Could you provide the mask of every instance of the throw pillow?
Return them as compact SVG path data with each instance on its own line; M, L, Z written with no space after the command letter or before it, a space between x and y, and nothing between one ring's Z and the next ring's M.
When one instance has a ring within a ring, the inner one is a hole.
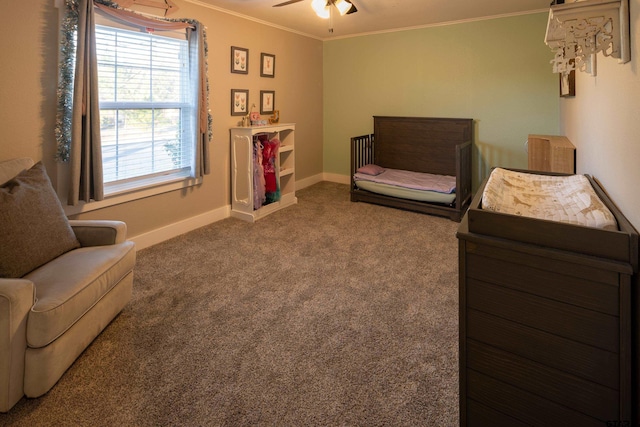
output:
M72 230L43 165L39 162L31 168L22 172L12 179L0 186L0 278L19 278L59 256L80 246Z
M383 168L377 165L373 164L367 164L357 169L358 174L359 173L376 176L380 174L385 171L385 168Z

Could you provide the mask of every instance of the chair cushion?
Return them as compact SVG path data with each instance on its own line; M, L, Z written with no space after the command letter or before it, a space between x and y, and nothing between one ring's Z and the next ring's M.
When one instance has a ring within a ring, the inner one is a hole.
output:
M43 165L39 162L31 168L23 171L16 176L0 186L0 278L18 278L72 249L79 247L79 243L72 230Z
M86 313L124 277L133 269L135 262L135 246L133 242L129 241L113 245L81 248L68 252L23 277L34 282L36 290L36 301L29 315L27 326L27 346L34 348L44 347L64 333Z

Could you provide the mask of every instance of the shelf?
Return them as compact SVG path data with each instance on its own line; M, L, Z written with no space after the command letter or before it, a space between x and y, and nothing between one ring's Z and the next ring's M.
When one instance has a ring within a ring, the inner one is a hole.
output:
M596 76L596 54L600 52L604 55L619 59L620 64L630 62L629 0L575 0L551 6L548 21L545 42L556 55L552 61L553 71L568 76L571 71L576 70L585 71Z
M283 208L296 203L295 190L295 124L290 123L263 126L237 127L230 129L231 145L231 216L252 222ZM268 204L254 203L254 186L258 184L254 180L254 145L258 135L266 135L271 140L276 139L280 141L276 156L275 177L279 186L279 200Z
M293 174L294 172L294 168L284 168L282 169L281 169L279 174L281 177Z
M260 133L272 133L280 131L295 130L295 123L284 123L280 124L275 124L259 126L241 127L236 127L230 128L233 130L249 130L254 135Z

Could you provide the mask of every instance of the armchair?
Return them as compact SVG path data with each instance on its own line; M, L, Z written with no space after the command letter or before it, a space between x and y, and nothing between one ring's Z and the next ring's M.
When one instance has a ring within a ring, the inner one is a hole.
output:
M37 398L49 391L76 359L121 311L131 299L136 252L134 243L126 240L126 224L119 221L72 220L68 222L77 242L73 248L19 277L0 277L0 412L8 412L24 395ZM6 168L16 168L16 161L0 162L0 191L25 172L25 164L21 163L13 175ZM13 242L5 242L6 234L0 236L0 274L2 262L11 257L9 245ZM9 203L0 198L0 217L12 214L6 207ZM6 176L16 176L4 183ZM42 234L41 239L45 240L48 236ZM33 171L37 165L27 170Z

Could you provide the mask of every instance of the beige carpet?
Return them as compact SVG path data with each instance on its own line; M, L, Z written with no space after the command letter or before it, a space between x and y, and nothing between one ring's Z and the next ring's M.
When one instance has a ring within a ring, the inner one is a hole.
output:
M38 399L23 399L7 414L0 414L0 424L23 426L72 425L95 426L164 426L453 426L458 424L457 291L457 223L441 218L349 201L348 185L321 183L298 192L299 203L251 224L234 219L227 219L139 252L133 299L117 319L90 346L49 393Z

